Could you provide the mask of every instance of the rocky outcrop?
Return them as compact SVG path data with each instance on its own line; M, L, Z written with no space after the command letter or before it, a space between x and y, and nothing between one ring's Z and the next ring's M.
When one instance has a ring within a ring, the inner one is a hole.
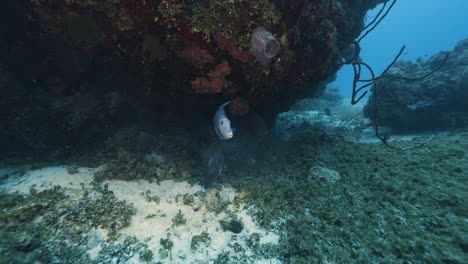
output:
M99 133L101 139L109 136L122 124L134 123L134 120L156 123L152 116L170 113L188 121L181 124L193 124L192 120L209 119L219 105L230 100L229 114L245 118L252 112L271 127L278 113L288 110L293 103L303 97L320 94L340 66L344 52L362 31L365 12L385 0L329 0L325 1L287 0L222 1L162 0L158 1L110 0L97 1L7 0L0 3L0 69L23 90L3 93L2 100L13 103L21 93L21 100L12 108L0 102L2 118L8 121L9 131L35 131L22 136L11 132L7 141L49 146L53 142L60 145L86 141Z
M443 67L429 76L420 80L408 80L391 77L396 76L414 77L423 76L437 68L446 56L446 51L434 55L426 61L419 59L415 62L404 61L398 62L388 72L389 76L384 77L377 82L377 97L378 119L379 125L388 126L394 130L402 132L441 129L450 129L460 127L467 127L468 121L468 38L459 42L449 56ZM374 106L375 93L373 92L364 110L366 116L373 120L376 110Z

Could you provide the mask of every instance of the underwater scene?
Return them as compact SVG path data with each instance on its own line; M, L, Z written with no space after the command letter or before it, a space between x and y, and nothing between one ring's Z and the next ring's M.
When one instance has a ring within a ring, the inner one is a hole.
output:
M0 0L0 263L217 263L468 263L468 16L468 1L414 0L151 0ZM396 33L388 28L399 23Z

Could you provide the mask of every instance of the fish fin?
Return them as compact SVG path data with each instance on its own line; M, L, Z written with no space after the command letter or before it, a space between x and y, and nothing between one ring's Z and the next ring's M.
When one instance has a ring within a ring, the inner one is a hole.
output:
M223 108L227 105L231 103L231 101L227 101L227 102L223 104L218 108Z

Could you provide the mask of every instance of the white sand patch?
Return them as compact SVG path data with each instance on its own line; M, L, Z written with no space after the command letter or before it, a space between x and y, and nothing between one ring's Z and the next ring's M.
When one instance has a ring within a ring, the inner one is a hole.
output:
M198 261L207 262L215 260L219 254L230 252L230 256L236 256L232 246L236 243L246 250L243 255L251 256L253 261L260 261L260 255L258 260L251 251L247 243L253 233L258 233L260 237L260 243L268 243L277 244L279 237L275 234L261 229L247 213L248 209L241 205L235 209L233 202L237 193L232 188L222 188L217 195L229 200L230 204L227 209L217 214L206 209L205 204L197 203L197 199L203 199L206 193L205 189L197 184L192 186L185 182L176 182L169 180L158 183L150 183L146 181L129 182L119 181L107 181L109 190L113 191L117 198L126 200L130 203L133 203L137 210L137 214L133 218L130 226L121 231L128 235L134 235L140 240L148 241L148 249L153 251L156 261L159 257L158 252L162 247L159 240L169 238L174 243L171 251L172 261L165 259L168 263L190 263ZM223 231L219 221L228 218L227 211L231 211L243 224L243 230L237 234L227 231ZM207 231L212 242L195 250L191 248L192 237ZM186 224L175 226L172 220L180 211L186 219ZM142 193L148 192L161 198L159 202L147 201ZM182 195L193 195L196 201L191 205L184 205ZM134 262L138 262L136 257Z
M95 260L98 257L99 253L102 249L102 241L106 240L108 236L108 231L104 229L98 228L94 228L88 232L88 241L87 246L88 250L87 252L91 260Z
M52 188L54 186L58 185L69 190L81 190L83 183L85 188L89 188L90 184L94 177L94 173L97 169L80 167L77 173L71 174L68 171L66 166L56 166L54 167L49 167L27 171L24 175L7 178L0 187L2 189L4 189L9 192L15 192L17 191L24 194L29 193L30 188L33 187L39 191Z
M114 192L117 199L125 200L136 208L136 215L132 217L132 222L130 226L121 230L122 234L134 236L140 241L147 243L148 247L153 253L153 261L164 263L209 263L216 259L219 254L229 253L229 257L249 257L248 263L281 263L275 259L269 259L264 256L255 255L249 243L252 234L257 234L260 239L259 244L278 244L279 236L271 232L261 229L247 212L258 210L252 206L248 208L242 203L242 199L238 199L236 206L234 200L241 194L230 188L205 190L202 186L168 180L157 183L151 183L143 180L130 182L110 180L103 183L108 185L108 189ZM27 194L32 186L38 191L52 188L58 185L72 198L80 198L84 188L88 190L92 189L91 183L94 178L94 174L98 169L80 167L71 175L65 166L56 166L34 170L30 170L20 174L9 176L1 183L0 188L9 192L17 192ZM234 233L221 227L220 220L231 220L236 219L242 223L243 229L238 233ZM173 245L169 256L161 258L159 251L164 250L160 241L167 238L171 239ZM191 246L193 237L201 235L205 231L209 237L209 242L203 242L194 250ZM88 247L88 254L95 260L103 246L89 242ZM217 208L217 203L211 203L211 211L206 208L207 201L214 197L225 203L218 214L212 211ZM185 220L185 224L175 225L173 219L177 214L182 215ZM132 259L132 263L141 263L137 253ZM102 235L100 241L104 240L106 236ZM12 170L4 170L5 174Z

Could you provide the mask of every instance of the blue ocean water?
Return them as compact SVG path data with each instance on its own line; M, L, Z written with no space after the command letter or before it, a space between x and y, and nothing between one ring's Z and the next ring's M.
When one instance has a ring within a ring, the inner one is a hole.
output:
M432 55L442 50L452 50L457 43L468 36L468 18L465 14L464 10L468 9L468 2L463 0L455 0L451 1L435 0L428 1L422 0L409 0L407 1L398 1L388 15L372 33L362 40L361 45L362 49L361 54L362 59L371 65L377 73L383 71L392 60L402 46L406 45L405 53L401 57L401 59L414 61L418 58L427 59ZM349 98L351 94L349 88L352 82L353 75L351 67L346 66L338 71L336 80L330 85L338 87L340 92L345 98ZM372 20L380 10L381 4L374 9L369 11L367 17L367 21Z

